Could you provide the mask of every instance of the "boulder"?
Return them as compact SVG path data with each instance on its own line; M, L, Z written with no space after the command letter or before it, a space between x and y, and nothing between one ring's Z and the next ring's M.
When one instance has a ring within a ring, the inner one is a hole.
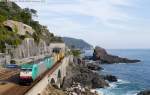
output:
M117 77L112 75L106 75L105 74L104 79L109 81L110 82L117 82Z
M94 71L100 70L103 68L99 66L101 65L93 63L89 63L88 65L87 63L87 68L91 70L96 70Z
M110 85L100 77L96 76L98 77L94 77L92 80L92 88L95 88L93 89L97 88L101 88L108 87Z

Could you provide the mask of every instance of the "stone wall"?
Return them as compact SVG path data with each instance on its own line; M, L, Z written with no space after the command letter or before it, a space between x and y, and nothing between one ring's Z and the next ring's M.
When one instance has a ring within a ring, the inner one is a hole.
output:
M4 53L0 53L0 65L7 64L5 63L10 63L10 55Z
M46 41L40 40L39 44L35 43L34 39L32 38L25 38L22 43L21 45L20 45L12 51L13 53L12 59L13 58L18 59L23 58L27 58L33 56L42 55L43 54L47 54L49 52L47 48L48 48L48 47L45 42Z

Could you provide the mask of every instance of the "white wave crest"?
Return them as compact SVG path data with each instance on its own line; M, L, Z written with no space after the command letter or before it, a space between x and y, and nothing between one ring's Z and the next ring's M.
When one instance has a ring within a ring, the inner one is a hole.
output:
M111 89L118 87L117 86L117 85L114 81L113 83L109 83L109 86L111 86L107 88Z
M115 88L119 85L122 84L126 84L131 83L129 81L118 79L118 81L117 82L113 82L109 83L110 87L107 88L111 89Z
M129 92L124 95L137 95L138 91L129 91Z
M101 95L117 95L115 94L117 93L113 91L113 90L119 89L117 90L121 89L117 87L120 85L127 84L131 82L124 80L120 79L119 78L117 82L113 82L109 83L110 86L106 88L97 89L97 93L98 91ZM116 94L118 95L137 95L137 91L128 91L130 92L119 94Z
M127 84L131 82L125 80L119 79L118 78L117 84Z

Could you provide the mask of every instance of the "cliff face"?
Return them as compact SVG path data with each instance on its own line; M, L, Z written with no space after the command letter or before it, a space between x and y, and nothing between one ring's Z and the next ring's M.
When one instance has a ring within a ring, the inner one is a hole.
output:
M104 63L133 63L140 62L140 60L133 60L126 58L121 58L121 57L108 54L105 49L97 46L94 51L93 55L93 59L96 60L101 60L103 64Z

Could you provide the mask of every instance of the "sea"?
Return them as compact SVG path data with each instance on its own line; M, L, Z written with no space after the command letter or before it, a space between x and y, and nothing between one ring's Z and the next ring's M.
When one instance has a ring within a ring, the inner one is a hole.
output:
M150 89L150 48L149 50L135 49L127 49L125 50L121 49L116 50L112 49L114 50L108 50L106 51L110 54L116 55L121 57L125 57L131 59L137 59L141 60L141 62L129 64L122 63L116 64L104 64L101 66L105 69L104 70L99 72L99 73L115 75L118 79L118 81L116 82L109 83L110 87L102 88L95 89L98 91L98 92L104 95L138 95L136 94L143 90Z

